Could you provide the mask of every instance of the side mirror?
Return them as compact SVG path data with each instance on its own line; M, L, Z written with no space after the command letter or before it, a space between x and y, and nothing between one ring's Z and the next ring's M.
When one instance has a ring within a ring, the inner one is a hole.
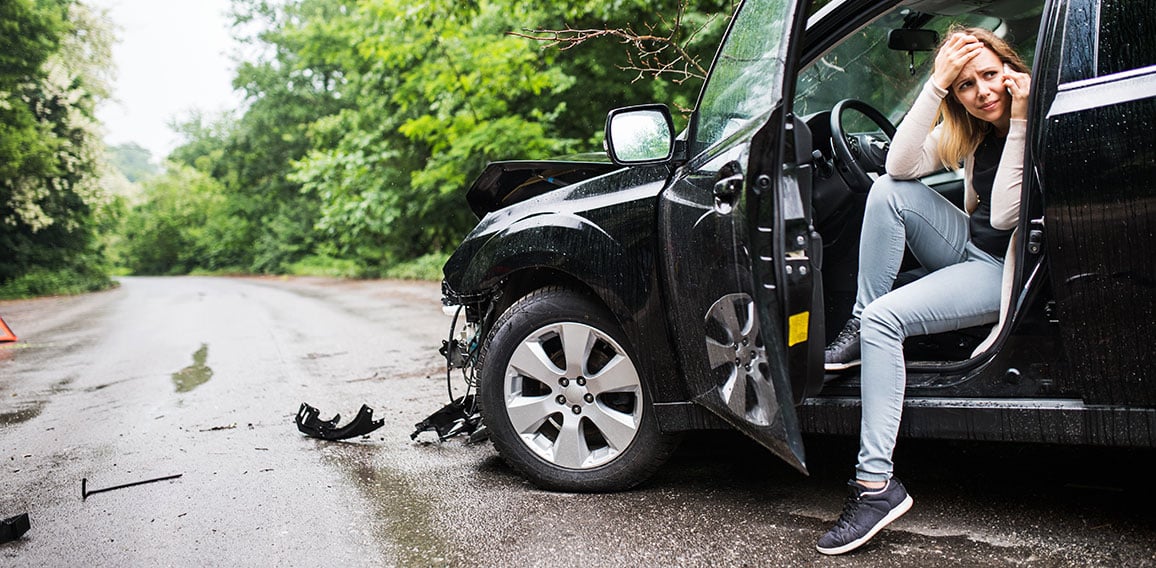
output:
M614 163L623 165L659 163L670 159L674 152L674 129L672 117L667 107L660 104L652 104L615 109L609 113L606 124L605 143L608 155Z

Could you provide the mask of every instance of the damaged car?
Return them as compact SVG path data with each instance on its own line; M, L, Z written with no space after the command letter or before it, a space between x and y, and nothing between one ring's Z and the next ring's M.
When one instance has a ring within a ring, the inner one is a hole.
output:
M632 487L653 475L688 430L735 428L802 472L807 472L803 433L857 435L860 421L858 370L825 373L822 351L848 320L854 300L865 197L882 170L890 137L930 73L936 41L953 23L986 28L1005 38L1031 63L1033 79L1021 206L999 323L906 341L907 383L901 437L1143 447L1156 446L1156 376L1145 330L1156 320L1156 20L1156 5L1125 0L746 0L737 8L685 130L676 134L668 107L659 104L613 110L607 117L605 154L550 161L493 162L470 187L466 201L480 221L444 266L444 303L458 316L444 351L450 366L465 371L494 445L509 464L543 489L608 492ZM920 180L963 207L962 172L945 168ZM916 260L909 258L897 286L920 276Z

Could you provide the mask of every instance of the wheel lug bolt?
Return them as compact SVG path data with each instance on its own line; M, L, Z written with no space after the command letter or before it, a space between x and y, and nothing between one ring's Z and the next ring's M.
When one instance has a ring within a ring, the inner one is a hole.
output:
M576 405L575 404L572 408L573 413L576 414L581 414L582 410L580 406Z
M585 378L583 377L579 377L576 381L579 386L585 386L587 382Z
M565 387L563 388L568 387L569 383L570 382L568 378L561 378L559 381L560 386Z
M556 399L557 403L561 405L565 405L566 403L566 399L564 395L558 395Z
M594 395L590 393L588 393L584 395L584 400L588 403L593 403L595 399Z

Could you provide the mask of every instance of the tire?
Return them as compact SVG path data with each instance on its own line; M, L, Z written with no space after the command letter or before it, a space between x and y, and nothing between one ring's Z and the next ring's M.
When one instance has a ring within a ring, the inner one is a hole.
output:
M479 394L483 418L497 451L509 465L542 489L572 492L602 492L626 490L650 478L678 446L679 436L659 431L647 382L638 374L634 355L613 317L600 304L569 289L542 288L518 300L496 320L479 359L480 371ZM578 354L576 363L567 360L566 353Z

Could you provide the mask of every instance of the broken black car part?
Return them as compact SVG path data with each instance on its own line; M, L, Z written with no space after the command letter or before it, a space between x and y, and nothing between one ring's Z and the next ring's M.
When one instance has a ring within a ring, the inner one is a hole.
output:
M6 543L18 539L31 528L28 514L24 513L0 521L0 544Z
M347 425L338 428L340 414L335 415L332 419L325 421L319 419L319 410L303 402L296 417L297 428L307 436L327 440L342 440L366 435L381 427L384 423L384 419L373 420L373 410L365 404L362 405L356 417Z
M481 420L481 414L474 399L474 395L470 394L456 399L415 425L415 430L411 435L411 439L416 439L419 434L426 431L436 431L441 442L449 438L461 434L474 434L479 431ZM471 436L470 441L474 441L475 436Z
M453 309L453 316L447 340L443 341L439 352L446 360L446 381L450 402L416 425L410 439L416 439L421 432L436 431L440 442L461 434L469 434L468 444L488 438L488 432L482 424L481 414L472 391L477 384L476 379L479 349L484 322L489 321L493 314L493 302L481 302L481 296L468 299L460 297L443 288L447 298L454 300L446 303L448 310ZM455 398L452 383L453 369L460 369L467 388L466 395ZM458 323L464 311L467 323L459 330Z

